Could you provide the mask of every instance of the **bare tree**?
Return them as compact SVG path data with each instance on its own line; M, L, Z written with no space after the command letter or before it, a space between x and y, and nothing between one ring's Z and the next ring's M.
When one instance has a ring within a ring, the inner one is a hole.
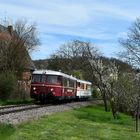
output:
M121 91L124 95L124 103L126 107L127 105L127 110L131 112L135 119L136 124L135 126L135 130L138 131L138 123L139 119L140 101L140 76L136 76L140 74L133 73L132 72L130 77L128 74L125 74L125 76L123 76L125 80L122 81L120 87ZM138 18L133 24L130 28L126 38L121 39L120 42L123 47L126 50L121 53L120 54L121 57L125 59L124 60L128 62L134 66L139 68L140 66L140 19Z
M115 119L117 114L116 114L118 110L118 105L117 107L118 101L117 103L118 99L117 92L113 89L115 89L118 76L118 69L114 63L110 62L110 63L105 65L105 63L104 65L102 61L98 56L95 60L95 57L94 59L90 57L90 60L89 58L90 65L96 78L96 84L99 89L100 89L103 99L105 107L105 111L108 111L108 107L107 102L109 101L111 106L112 112L114 119Z
M120 43L123 47L126 50L121 53L120 54L121 58L124 58L124 60L130 63L134 66L139 67L140 65L140 19L138 18L132 26L131 26L127 35L127 38L124 38L120 39Z
M83 42L78 40L73 40L71 41L70 41L66 43L59 47L61 48L57 51L57 55L62 57L63 58L68 58L69 59L78 57L82 57L83 53L82 48L83 50L82 45Z
M61 70L66 72L70 74L75 74L77 75L80 71L83 75L85 71L87 75L88 74L90 75L88 76L92 79L90 70L89 65L87 59L85 49L86 51L87 46L90 46L90 50L91 49L93 54L97 55L98 51L95 48L91 43L77 40L73 40L66 43L61 46L54 55L52 55L51 59L48 66L50 67L48 68L52 68L57 70ZM80 77L84 77L83 76L78 74ZM56 63L57 61L57 65ZM89 80L88 78L87 80Z
M23 45L26 49L26 50L30 51L35 49L36 46L40 44L39 38L38 37L38 33L36 28L36 24L35 23L30 25L31 24L28 24L26 20L18 20L13 26L16 37L16 38L20 44L21 45Z
M16 72L22 71L26 69L28 61L29 61L29 52L34 49L38 44L39 46L39 40L36 33L36 27L33 23L33 25L28 25L27 22L23 21L19 20L21 21L17 21L14 25L6 27L3 26L4 30L2 32L1 30L0 43L0 69L4 71L8 70Z

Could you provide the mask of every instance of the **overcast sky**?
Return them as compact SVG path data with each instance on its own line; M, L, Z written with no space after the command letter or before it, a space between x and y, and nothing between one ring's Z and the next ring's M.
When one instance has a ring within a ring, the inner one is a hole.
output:
M55 52L55 50L59 48L59 46L67 41L74 39L77 39L85 41L89 41L95 44L104 55L109 57L113 57L115 53L121 50L121 48L118 42L118 39L126 36L126 33L131 25L136 19L136 18L140 17L140 0L0 0L0 20L2 24L6 18L11 23L18 19L25 19L30 22L36 22L39 34L39 37L41 41L41 46L37 47L36 51L31 54L32 59L41 59L48 58L51 53Z

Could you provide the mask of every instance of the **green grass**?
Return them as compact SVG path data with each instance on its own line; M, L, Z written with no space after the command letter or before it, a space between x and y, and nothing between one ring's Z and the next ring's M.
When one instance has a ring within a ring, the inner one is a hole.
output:
M10 140L140 140L140 133L137 133L133 131L133 125L132 118L126 115L122 114L119 115L117 120L114 120L110 112L104 112L103 107L97 106L91 106L83 108L67 111L61 113L57 113L53 115L45 117L43 117L36 121L31 121L29 122L12 128L11 126L4 125L0 126L0 130L4 131L1 133L0 140L5 140L3 139Z
M34 101L31 99L28 99L24 100L0 100L0 104L1 106L6 105L10 105L21 104L32 103Z
M14 135L14 133L16 129L14 128L10 125L4 124L0 124L0 140L5 140L5 139L9 140L10 137L13 133Z

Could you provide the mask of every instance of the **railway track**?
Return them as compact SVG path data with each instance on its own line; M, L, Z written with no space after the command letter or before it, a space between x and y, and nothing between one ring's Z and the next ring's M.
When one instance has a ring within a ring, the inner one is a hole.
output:
M39 118L45 115L46 116L47 114L47 116L57 112L61 112L64 111L81 107L86 106L93 104L98 104L98 102L96 101L90 101L82 102L84 101L80 101L78 102L73 102L61 104L55 104L37 105L34 104L34 105L16 105L8 106L0 108L0 123L6 123L14 125L21 124L19 123L25 122L30 120L34 120Z
M31 104L21 104L17 105L14 105L0 106L0 116L7 114L20 112L28 110L36 109L44 107L53 106L55 105L51 104L41 105Z
M12 105L0 106L0 110L5 109L17 107L24 106L33 105L31 104L19 104L17 105Z
M26 104L22 105L16 105L6 106L0 107L0 116L7 114L21 112L26 110L30 110L44 107L47 107L47 105L35 105L31 104L27 105L29 104Z

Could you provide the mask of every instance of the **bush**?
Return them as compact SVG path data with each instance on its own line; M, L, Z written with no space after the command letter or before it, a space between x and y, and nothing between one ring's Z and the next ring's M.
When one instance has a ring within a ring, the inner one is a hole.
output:
M0 99L8 99L11 95L13 93L17 90L17 80L15 74L12 72L7 72L3 73L0 73Z
M92 95L93 98L101 98L101 93L98 89L94 89L96 90L93 90Z

